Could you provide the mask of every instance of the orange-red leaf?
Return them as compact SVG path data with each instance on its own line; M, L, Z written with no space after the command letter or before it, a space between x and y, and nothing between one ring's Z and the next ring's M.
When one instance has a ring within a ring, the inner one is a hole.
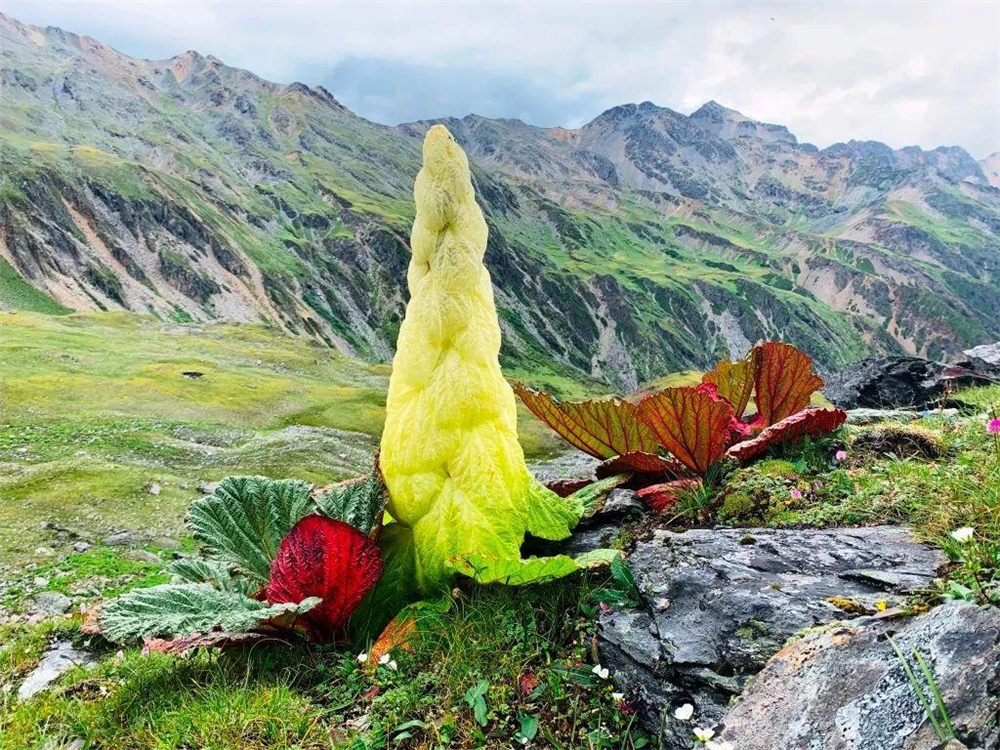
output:
M582 401L560 401L545 393L517 384L514 390L532 413L575 447L597 458L604 459L632 452L655 453L658 447L657 439L636 416L636 408L632 403L614 396Z
M734 445L727 451L727 455L744 464L761 455L774 445L799 440L806 436L819 437L840 427L846 421L847 413L840 409L827 409L811 408L799 412L781 421L766 428L754 438Z
M669 482L651 485L643 488L636 492L637 497L644 502L655 512L662 513L665 509L674 505L679 497L686 491L695 488L700 484L700 480L688 478L684 478Z
M678 387L665 389L642 399L637 408L639 417L646 423L663 445L682 463L698 475L705 476L711 465L723 456L728 443L729 426L734 414L732 407L726 401L713 399L710 394L692 387Z
M723 360L718 363L714 369L704 374L702 378L702 383L711 383L715 385L719 396L728 402L732 407L737 417L742 417L750 400L753 391L760 358L760 351L759 347L753 347L744 359L734 362Z
M810 358L794 346L777 342L766 342L755 347L760 353L755 382L756 392L756 405L765 425L772 425L808 407L813 393L823 386L823 380L814 374Z
M393 650L413 651L412 639L417 631L417 621L412 612L401 612L385 628L370 649L367 664L374 668L385 654L390 654Z

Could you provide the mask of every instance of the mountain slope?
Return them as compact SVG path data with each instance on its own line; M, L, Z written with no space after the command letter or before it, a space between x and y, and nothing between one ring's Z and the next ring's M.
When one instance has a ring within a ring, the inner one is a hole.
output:
M940 357L1000 335L1000 202L994 159L978 163L959 148L892 150L882 144L854 141L818 151L779 126L758 123L711 101L689 117L648 103L615 107L578 130L536 128L517 121L476 117L443 120L469 152L491 233L487 256L505 330L504 363L537 376L570 374L625 389L670 370L702 366L740 351L760 337L795 341L829 370L871 351L908 351ZM161 62L129 58L90 38L1 17L3 104L0 115L0 307L32 309L128 309L176 320L263 321L373 360L388 360L403 310L412 181L419 166L420 138L430 122L384 127L357 117L321 87L274 84L191 51Z

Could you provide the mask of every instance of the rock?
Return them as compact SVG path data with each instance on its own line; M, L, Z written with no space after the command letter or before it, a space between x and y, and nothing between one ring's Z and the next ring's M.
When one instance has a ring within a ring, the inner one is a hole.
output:
M583 479L594 479L594 471L600 462L596 459L579 451L574 450L561 454L554 458L532 464L528 467L540 482L545 483L560 480Z
M148 493L151 495L157 496L161 494L162 489L160 485L156 483L151 483L148 488Z
M616 685L637 701L645 725L657 732L663 710L692 702L703 725L719 722L728 703L790 637L802 629L859 616L878 604L928 584L946 558L938 551L919 543L904 529L885 526L853 529L801 530L745 529L695 529L679 534L657 530L650 540L638 543L628 560L644 602L640 609L604 612L598 622L601 663L614 669ZM666 748L689 748L690 727L667 717ZM827 600L839 597L840 608Z
M55 615L59 615L65 613L72 605L72 601L69 597L62 593L53 591L44 591L37 594L33 599L32 611L34 614Z
M985 377L965 368L935 362L917 357L896 356L871 358L857 361L841 373L828 377L823 392L830 401L840 408L853 409L860 407L879 409L895 409L905 407L921 409L934 405L947 388L989 382Z
M37 666L25 679L18 690L18 699L27 700L46 688L61 675L72 667L80 665L87 666L94 665L96 661L93 656L87 653L73 648L72 643L68 641L62 641L53 645L45 654Z
M996 379L1000 379L1000 341L992 344L981 345L968 350L963 351L964 359L956 363L979 374Z
M852 425L863 426L889 421L900 422L907 422L914 421L921 416L919 412L901 409L883 409L858 408L847 411L847 422Z
M117 532L105 538L104 543L109 546L129 546L135 544L135 537L131 532L125 531Z
M157 554L141 549L133 549L128 552L128 557L137 561L160 564L164 562Z
M74 543L72 547L73 551L77 553L81 553L86 551L91 548L91 544L83 541L79 541Z
M637 497L634 491L620 488L612 491L605 504L593 517L583 520L574 530L572 536L568 539L540 550L540 554L566 554L574 556L602 548L615 547L623 526L640 518L646 510L645 506Z
M220 483L216 481L217 482L200 481L197 486L198 492L205 495L209 495L213 493Z
M162 536L161 537L157 537L153 540L152 544L162 549L175 550L179 549L181 545L175 538Z
M726 715L720 736L742 750L796 750L803 748L867 750L930 750L968 747L990 750L1000 747L1000 608L980 608L970 603L952 602L911 620L871 622L855 627L839 627L808 635L780 650ZM886 639L890 635L910 661L915 675L921 674L912 656L914 648L926 659L960 742L944 744L936 735L895 653Z

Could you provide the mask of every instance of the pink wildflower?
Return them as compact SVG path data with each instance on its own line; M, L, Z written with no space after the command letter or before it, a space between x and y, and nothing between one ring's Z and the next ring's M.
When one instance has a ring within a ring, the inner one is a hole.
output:
M834 454L835 461L839 463L847 459L847 452L844 450L839 450Z
M1000 418L993 418L988 422L987 427L987 431L991 434L1000 434Z
M797 488L791 489L790 495L793 500L801 500L803 496L801 491Z

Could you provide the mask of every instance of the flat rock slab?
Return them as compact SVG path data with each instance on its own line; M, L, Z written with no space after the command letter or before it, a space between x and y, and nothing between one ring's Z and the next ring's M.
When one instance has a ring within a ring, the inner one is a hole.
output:
M603 612L599 624L601 662L614 671L616 684L638 703L644 723L655 731L665 710L691 702L703 726L718 723L730 701L792 635L808 628L864 615L881 601L899 597L929 584L945 560L940 552L917 542L908 531L895 527L878 527L816 530L732 529L698 529L680 533L657 531L651 540L639 543L628 559L644 604L639 609ZM674 720L671 712L667 714L665 748L689 748L690 727ZM847 611L828 601L836 596Z
M91 654L74 648L70 641L62 641L54 644L46 651L39 663L27 676L19 688L17 695L20 700L26 700L44 690L64 673L75 666L90 666L96 663L96 658Z
M1000 609L952 602L919 617L903 621L874 622L860 627L837 627L809 635L780 650L727 714L721 737L742 750L932 750L942 746L887 638L890 634L910 662L915 675L921 674L912 654L916 648L930 667L958 739L966 748L1000 749Z

